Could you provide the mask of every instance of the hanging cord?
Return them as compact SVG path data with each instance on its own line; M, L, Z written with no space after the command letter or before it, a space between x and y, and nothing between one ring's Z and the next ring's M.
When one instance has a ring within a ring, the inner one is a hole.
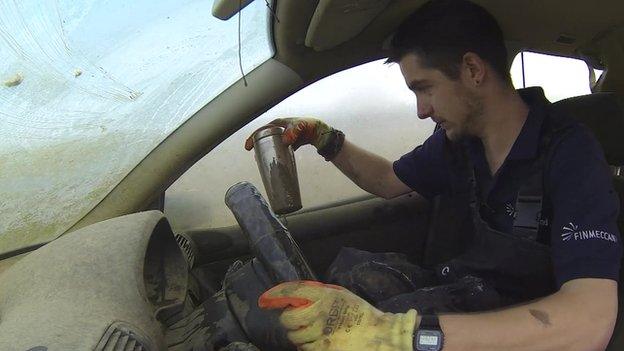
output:
M244 86L247 87L248 85L242 63L242 54L241 33L241 24L242 0L239 0L238 22L238 48L239 66L242 77L244 82Z
M278 18L276 13L274 9L275 8L272 8L269 2L269 0L265 0L266 5L270 11L272 15L272 17L277 21L275 22L280 23L279 18Z
M245 72L244 71L242 63L242 51L241 28L242 6L242 0L239 0L238 21L238 50L239 66L242 77L244 82L244 86L247 87L248 85ZM280 22L274 9L270 6L269 0L265 0L265 4L271 13L272 16L279 24Z

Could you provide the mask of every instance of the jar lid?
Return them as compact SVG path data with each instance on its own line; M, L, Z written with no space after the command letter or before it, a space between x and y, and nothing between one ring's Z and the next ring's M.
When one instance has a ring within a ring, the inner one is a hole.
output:
M273 126L265 126L267 127L256 131L253 138L255 142L262 138L274 135L282 135L285 129L283 127Z

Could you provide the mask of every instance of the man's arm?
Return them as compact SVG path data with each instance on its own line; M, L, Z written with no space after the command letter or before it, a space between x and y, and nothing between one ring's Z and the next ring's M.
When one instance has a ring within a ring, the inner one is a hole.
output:
M384 158L367 151L343 139L339 140L335 136L336 130L316 118L282 118L273 121L258 130L271 126L279 126L285 129L281 139L285 144L290 145L296 150L303 145L309 144L325 152L330 151L331 155L330 159L337 168L357 185L364 190L375 195L388 199L413 191L409 186L404 183L395 175L392 163ZM250 151L253 147L253 134L245 141L245 148ZM336 143L344 140L342 146ZM338 153L332 152L338 149Z
M388 199L413 191L396 176L391 161L361 148L345 140L341 150L331 161L337 168L357 185L364 190L375 195Z
M610 339L617 315L617 282L609 279L582 278L566 282L556 294L526 304L491 312L440 315L440 325L445 334L443 351L486 351L490 350L521 351L589 351L604 350ZM288 331L288 337L300 350L329 351L413 351L412 337L419 320L414 310L403 313L383 313L344 288L313 282L289 282L281 284L262 295L258 304L263 308L287 308L280 317L282 324Z
M445 335L444 351L474 350L541 351L554 350L581 351L604 350L610 339L617 315L617 284L614 280L585 278L570 281L564 284L557 293L531 303L493 312L473 314L440 315L440 323Z

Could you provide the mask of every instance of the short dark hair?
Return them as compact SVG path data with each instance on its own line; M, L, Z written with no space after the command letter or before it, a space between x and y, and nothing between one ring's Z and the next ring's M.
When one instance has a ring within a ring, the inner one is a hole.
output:
M386 62L398 62L408 53L415 53L423 60L423 64L428 67L438 69L452 79L458 79L460 63L465 53L472 52L476 54L489 64L504 81L511 83L508 65L508 57L504 42L502 31L495 18L482 7L466 0L432 0L422 6L405 20L398 28L391 41L389 57Z

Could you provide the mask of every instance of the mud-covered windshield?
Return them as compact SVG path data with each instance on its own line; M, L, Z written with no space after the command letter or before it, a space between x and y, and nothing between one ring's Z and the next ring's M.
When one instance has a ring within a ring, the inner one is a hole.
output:
M273 55L268 28L269 12L264 1L255 1L231 20L223 21L211 17L213 0L0 0L0 253L48 241L63 233L99 203L155 146L199 109L240 78L239 57L239 19L241 53L243 70L248 72Z

